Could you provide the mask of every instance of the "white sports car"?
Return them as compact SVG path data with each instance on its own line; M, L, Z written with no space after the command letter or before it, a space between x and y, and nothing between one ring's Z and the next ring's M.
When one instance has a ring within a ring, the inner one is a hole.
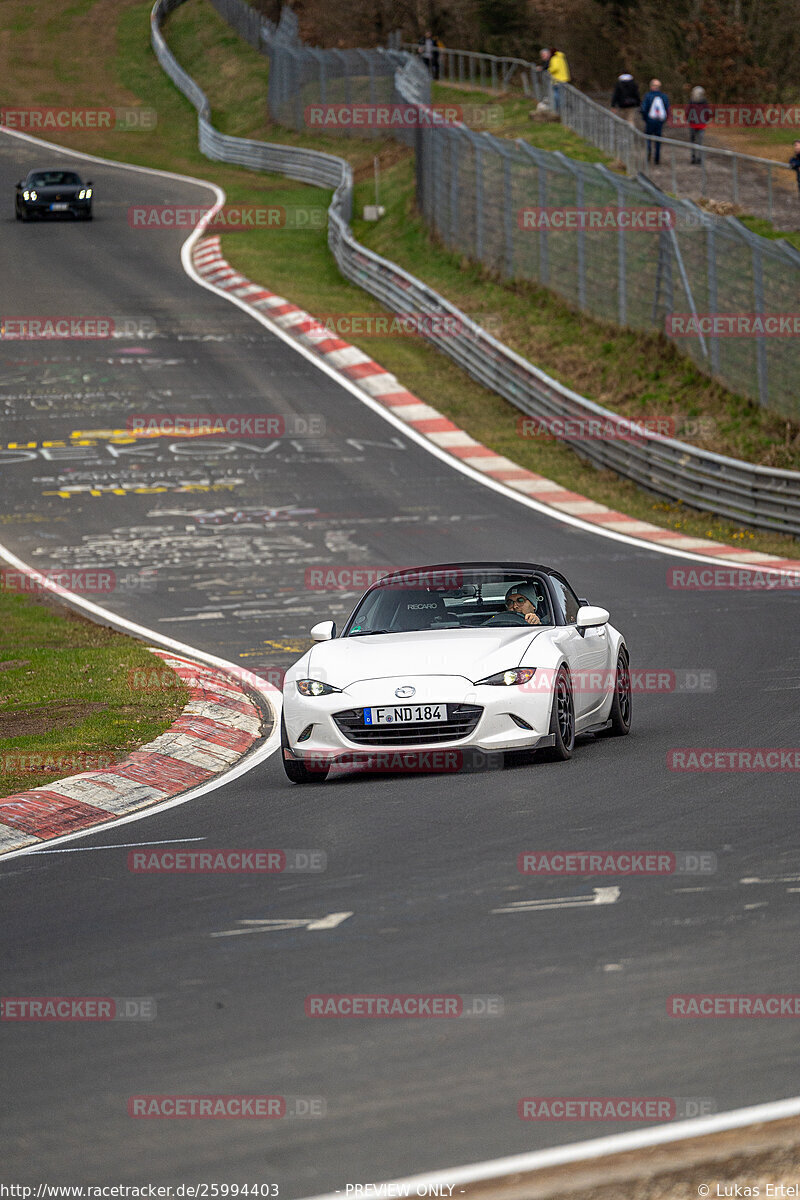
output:
M623 636L609 623L609 612L580 599L560 572L541 565L522 563L462 563L406 569L387 575L367 590L339 633L333 621L323 621L310 630L316 644L286 672L283 691L282 754L286 774L294 783L321 782L335 762L389 767L402 756L422 755L442 769L458 769L464 753L545 749L549 758L570 759L577 733L628 734L631 721L631 690L628 653Z

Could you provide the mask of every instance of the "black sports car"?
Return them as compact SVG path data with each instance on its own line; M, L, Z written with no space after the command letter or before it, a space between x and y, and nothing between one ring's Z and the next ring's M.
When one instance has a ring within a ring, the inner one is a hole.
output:
M59 169L32 171L16 185L15 214L18 220L27 220L34 215L39 217L67 215L86 220L92 220L92 181L84 183L76 172Z

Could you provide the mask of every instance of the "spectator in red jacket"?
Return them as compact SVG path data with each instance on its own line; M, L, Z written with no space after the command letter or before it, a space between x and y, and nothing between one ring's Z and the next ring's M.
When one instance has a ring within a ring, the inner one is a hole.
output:
M704 132L709 120L710 110L707 103L705 90L700 86L696 86L690 92L690 104L687 115L690 130L691 154L691 164L701 164L702 158L697 148L702 145Z

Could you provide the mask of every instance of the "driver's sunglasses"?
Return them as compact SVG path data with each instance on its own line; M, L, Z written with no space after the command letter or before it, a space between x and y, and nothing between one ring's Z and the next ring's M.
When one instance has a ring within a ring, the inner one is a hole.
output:
M514 606L519 605L524 603L526 598L518 595L509 597L506 601L506 607L508 608Z

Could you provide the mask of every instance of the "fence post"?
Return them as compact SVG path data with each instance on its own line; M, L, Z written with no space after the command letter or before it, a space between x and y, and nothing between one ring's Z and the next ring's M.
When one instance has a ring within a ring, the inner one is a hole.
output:
M451 247L457 245L458 241L457 235L459 226L458 220L459 176L458 166L461 148L460 135L454 131L448 132L450 151L449 159L450 181L450 241Z
M618 322L624 328L627 321L627 290L625 229L620 221L617 240L618 256ZM624 193L621 187L617 189L617 202L618 210L624 208Z
M578 295L579 307L583 310L587 308L586 291L586 264L585 243L586 235L583 220L579 224L577 236ZM582 174L578 174L576 180L576 204L579 211L584 209L584 180Z
M425 155L425 134L420 121L417 121L414 133L414 173L416 184L416 208L423 216L427 216L425 209L425 178L427 167Z
M718 287L715 230L714 218L712 216L708 221L706 233L707 281L708 308L710 313L716 313L718 309ZM709 338L710 361L712 372L718 374L720 366L720 350L719 339L710 333Z
M472 143L475 167L475 251L477 260L482 263L483 247L483 190L483 159L480 143L476 140L470 139Z
M763 270L763 254L760 246L754 239L752 246L753 280L754 312L763 315L765 311L765 304ZM768 404L768 371L767 348L764 334L757 334L756 348L756 359L758 392L760 405L765 408Z
M513 240L514 232L512 182L511 165L511 150L501 145L500 149L503 165L503 210L504 232L504 273L507 278L513 277L514 259L514 245Z
M738 204L739 197L738 176L738 160L735 154L732 158L732 169L733 191L733 202Z

